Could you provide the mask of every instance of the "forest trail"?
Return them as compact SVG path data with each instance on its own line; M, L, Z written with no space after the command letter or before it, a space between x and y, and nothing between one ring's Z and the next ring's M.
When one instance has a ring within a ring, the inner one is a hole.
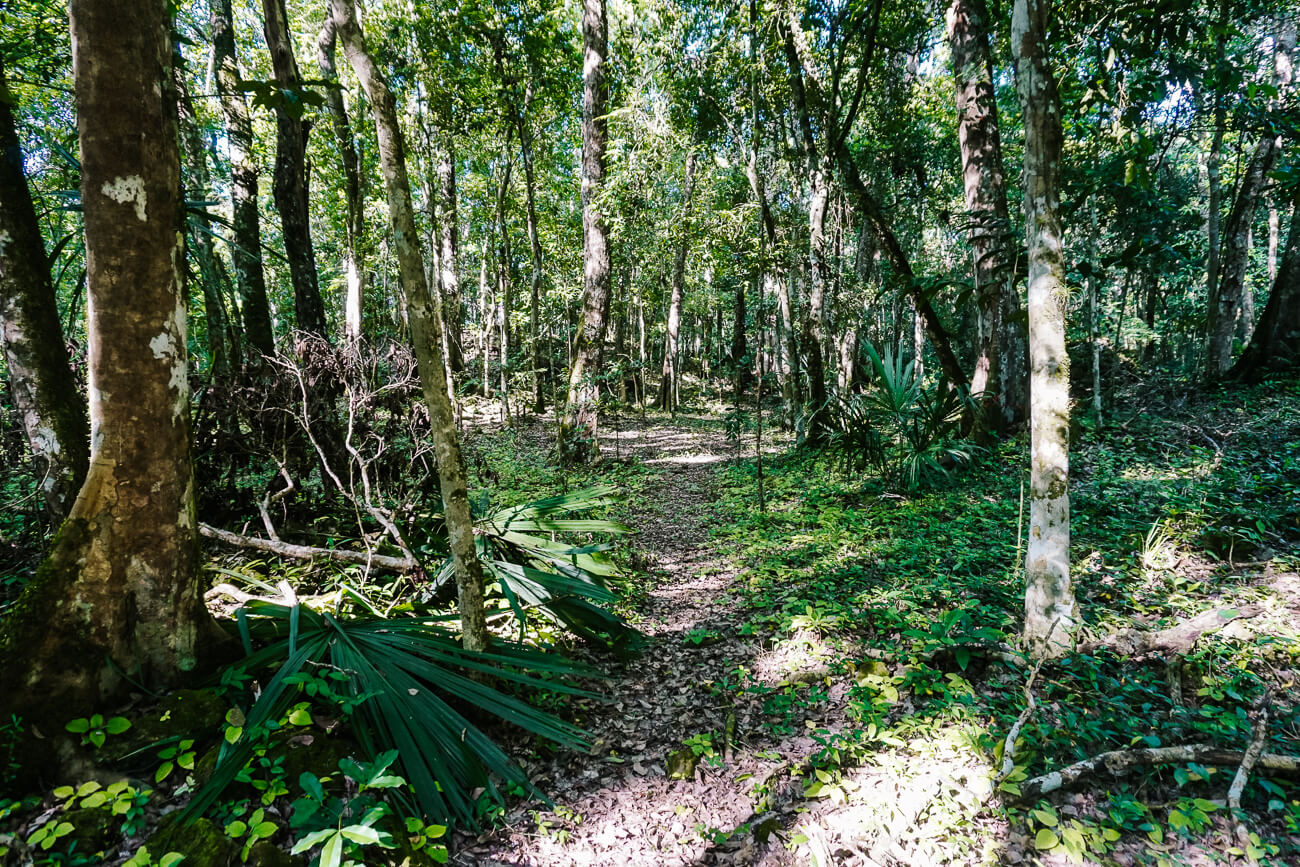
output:
M660 865L784 863L792 855L772 835L771 846L756 844L749 833L731 833L755 817L755 787L770 777L780 777L814 745L810 738L753 738L762 706L729 706L728 691L712 689L743 666L752 671L763 651L756 640L740 635L742 609L732 602L737 571L709 543L708 519L715 493L715 474L735 453L716 419L680 417L678 421L621 430L618 449L659 472L631 508L634 545L643 556L648 586L633 618L648 640L643 654L629 660L596 662L611 675L603 690L609 701L588 704L579 722L591 733L592 747L589 756L567 751L524 765L540 788L552 795L556 808L538 813L534 802L507 815L505 827L463 843L452 863L471 865ZM611 442L601 445L607 455L616 453Z

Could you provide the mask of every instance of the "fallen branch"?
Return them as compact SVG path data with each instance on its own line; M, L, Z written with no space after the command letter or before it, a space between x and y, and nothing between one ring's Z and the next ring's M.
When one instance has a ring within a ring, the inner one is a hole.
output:
M1150 632L1128 629L1082 645L1077 649L1082 653L1090 653L1103 648L1127 655L1141 655L1153 653L1169 653L1184 654L1190 651L1198 640L1205 634L1218 631L1235 620L1253 618L1264 612L1262 605L1252 604L1234 608L1220 608L1208 610L1192 618L1162 630Z
M1127 749L1110 751L1029 780L1020 784L1020 793L1010 797L1015 802L1027 802L1058 790L1069 789L1103 770L1115 776L1137 767L1196 762L1201 765L1228 766L1240 766L1245 758L1244 751L1225 749L1208 744L1181 746ZM1277 774L1300 775L1300 758L1278 754L1260 753L1254 767Z
M1241 798L1252 770L1260 758L1266 738L1268 721L1267 692L1261 695L1250 713L1254 723L1252 739L1244 754L1228 792L1227 806L1235 826L1235 833L1238 840L1243 847L1249 842L1249 831L1241 817Z
M281 541L241 535L200 523L199 528L202 535L233 546L261 551L295 559L311 560L320 559L361 565L404 573L414 571L420 564L412 558L391 556L339 549L329 549L293 544Z
M1023 727L1032 716L1036 709L1036 701L1033 691L1033 685L1046 657L1039 659L1029 676L1024 689L1024 693L1026 700L1026 706L1010 729L1004 744L1002 765L994 782L995 786L1009 776L1016 769L1014 760L1016 748L1016 742Z

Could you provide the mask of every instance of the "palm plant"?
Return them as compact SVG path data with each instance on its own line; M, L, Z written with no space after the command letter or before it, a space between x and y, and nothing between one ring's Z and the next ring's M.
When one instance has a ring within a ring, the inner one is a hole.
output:
M964 404L968 397L941 380L932 387L926 387L911 361L904 361L901 352L886 351L884 358L869 343L866 348L876 375L865 393L841 400L833 416L834 430L832 442L839 447L850 466L874 468L888 483L914 490L930 479L947 476L949 467L970 461L970 447L959 447L954 442L959 432Z
M477 518L475 527L478 552L486 570L492 577L523 632L530 614L539 614L591 643L607 646L619 653L635 650L641 635L608 607L618 600L609 583L621 576L618 566L604 554L614 546L606 541L572 545L558 537L578 534L623 535L629 528L611 520L575 517L576 513L585 512L617 503L616 488L597 485L522 505L505 507ZM434 588L451 586L453 575L450 559L444 562L433 583Z
M276 728L299 693L295 686L301 673L324 669L346 673L335 689L355 705L349 729L369 761L390 749L398 749L402 775L411 784L415 809L431 819L476 823L474 791L479 789L500 802L499 780L540 796L519 767L458 708L469 707L556 742L579 747L586 745L584 731L487 684L490 680L523 688L589 697L595 694L557 679L594 675L593 671L563 658L514 644L496 644L491 652L463 651L452 632L433 620L413 617L344 619L297 604L285 605L255 599L237 612L237 625L249 656L240 664L247 672L275 668L232 738L229 730L210 781L198 791L185 812L192 818L202 814L265 743L265 735ZM252 649L255 640L266 642L259 650Z

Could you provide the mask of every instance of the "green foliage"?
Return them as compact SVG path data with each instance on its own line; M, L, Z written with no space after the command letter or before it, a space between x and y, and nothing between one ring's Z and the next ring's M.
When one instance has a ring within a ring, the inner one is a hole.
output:
M970 461L972 446L957 443L963 410L967 408L967 399L942 381L927 387L916 373L914 361L903 361L902 352L887 351L883 359L869 343L866 348L876 374L864 393L840 399L834 406L832 414L832 445L840 451L847 466L854 469L873 469L889 485L915 491L927 482L948 477L951 468Z
M582 696L591 694L554 678L590 673L573 663L517 645L499 644L489 654L462 651L452 634L434 622L415 618L345 620L304 607L253 602L238 612L238 622L250 650L253 637L268 642L262 649L251 653L240 666L254 672L270 667L273 673L248 711L239 736L223 744L212 778L195 796L186 812L193 817L208 809L254 757L261 739L276 729L296 694L294 677L307 669L333 668L348 673L349 681L336 688L354 697L370 693L372 697L356 706L349 731L372 761L389 748L400 750L402 774L412 785L415 809L433 819L454 819L473 825L477 820L471 791L482 789L492 799L502 798L497 779L534 791L525 776L492 739L450 702L471 707L535 734L566 744L582 744L582 731L486 684L486 678L528 689Z
M72 720L65 725L67 731L81 735L81 743L98 748L103 746L108 736L121 734L131 727L130 721L123 717L113 717L106 720L101 714L95 714L88 718L80 718Z

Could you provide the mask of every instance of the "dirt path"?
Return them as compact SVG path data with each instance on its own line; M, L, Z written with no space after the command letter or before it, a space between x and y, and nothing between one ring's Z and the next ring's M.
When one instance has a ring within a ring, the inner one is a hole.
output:
M523 807L506 816L506 827L463 844L452 863L484 865L660 865L779 863L789 854L774 835L761 846L743 826L756 818L755 785L790 768L790 752L806 752L813 744L809 738L754 739L762 705L732 706L729 690L713 689L741 665L751 668L762 651L756 642L738 634L742 616L729 600L736 574L709 545L708 526L716 472L732 452L721 431L698 420L688 425L656 426L620 432L620 448L661 472L632 510L637 547L648 555L651 586L640 609L638 626L650 640L643 654L626 662L604 662L612 677L605 690L610 702L591 705L581 723L591 733L593 746L587 757L564 751L553 758L524 763L538 785L555 799L555 810L538 813Z

